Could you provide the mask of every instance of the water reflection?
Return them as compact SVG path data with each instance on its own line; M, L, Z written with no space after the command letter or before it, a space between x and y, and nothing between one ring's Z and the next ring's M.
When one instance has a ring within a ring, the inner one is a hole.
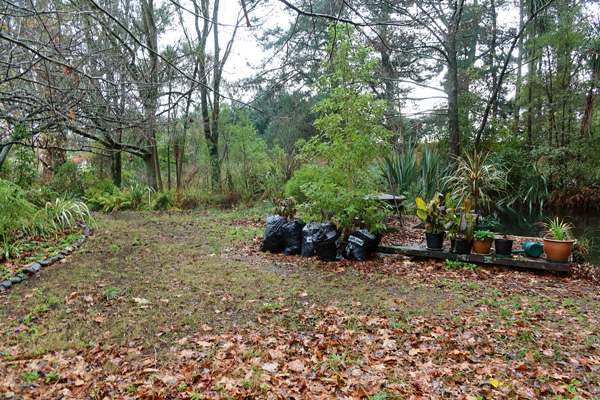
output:
M543 228L540 222L545 222L553 218L558 217L574 225L575 229L574 232L576 237L580 237L585 232L587 236L594 239L596 247L592 252L590 258L590 262L596 266L600 266L600 211L549 210L546 210L540 214L539 212L530 213L504 209L494 212L501 224L499 231L503 233L522 236L541 237Z

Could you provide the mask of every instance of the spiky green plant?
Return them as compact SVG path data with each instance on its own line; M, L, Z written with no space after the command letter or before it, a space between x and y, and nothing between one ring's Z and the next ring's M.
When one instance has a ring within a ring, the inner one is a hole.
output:
M557 240L570 240L572 237L572 233L573 225L557 217L544 223L543 222L545 236L552 239Z
M77 200L62 198L58 198L53 202L47 202L44 211L49 220L51 221L55 230L61 230L75 227L80 220L84 221L88 226L93 226L94 220L86 204Z
M489 210L492 200L492 195L506 192L507 186L507 174L501 166L490 161L488 153L474 151L472 154L467 153L462 157L457 159L456 169L455 173L446 179L447 188L451 193L456 203L462 203L464 199L471 198L473 201L473 209L477 214L484 209Z
M392 185L398 188L397 193L403 193L416 195L416 197L431 198L435 195L436 190L441 192L445 191L446 178L451 174L451 167L446 157L434 147L425 142L423 146L421 157L418 157L416 145L409 141L402 146L395 146L391 155L386 156L379 165L381 171L381 175L386 185Z

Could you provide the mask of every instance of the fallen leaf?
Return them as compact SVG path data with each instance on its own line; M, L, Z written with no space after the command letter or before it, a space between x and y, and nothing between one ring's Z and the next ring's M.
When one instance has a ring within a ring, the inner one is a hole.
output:
M297 359L287 364L288 369L289 369L296 372L303 372L305 368L304 364L301 360Z
M262 369L268 372L274 373L278 370L279 366L279 364L274 362L270 363L266 363L262 365Z
M494 378L490 378L489 381L492 386L496 388L500 386L504 385L504 383L499 381L498 380Z

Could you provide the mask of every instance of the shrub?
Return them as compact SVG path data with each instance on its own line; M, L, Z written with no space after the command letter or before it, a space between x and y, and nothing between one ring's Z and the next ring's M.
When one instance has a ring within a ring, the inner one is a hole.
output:
M302 150L304 158L316 165L320 162L324 162L323 176L300 187L310 202L300 208L313 220L320 214L324 220L328 211L334 214L332 218L343 230L346 239L356 222L360 221L369 228L374 230L381 227L381 211L378 199L370 195L375 186L374 178L370 166L389 149L387 144L391 134L383 125L385 106L383 101L375 99L367 90L377 61L371 55L371 50L357 43L348 26L330 32L332 39L328 48L334 55L331 65L325 65L333 72L325 75L315 84L315 88L323 99L313 109L320 114L314 124L319 131L318 135L309 140ZM338 175L341 180L340 184L336 183Z
M286 184L284 193L286 197L294 197L299 203L303 203L307 201L307 198L302 189L303 186L314 182L325 181L323 180L327 179L338 185L342 185L343 179L333 171L325 172L326 168L317 164L313 164L311 165L307 165L295 171L292 178Z
M198 209L200 205L200 201L198 197L193 193L185 192L177 192L173 204L178 208L184 210L191 210Z
M167 192L163 192L158 194L155 199L152 208L155 210L160 211L158 210L163 211L170 210L172 206L173 203L173 199L171 193Z
M56 192L67 195L70 197L80 197L84 195L84 181L82 172L75 163L71 161L68 161L56 168L53 174L53 178L49 185L50 188Z
M123 192L127 194L129 201L131 209L138 209L143 205L147 203L148 195L149 191L151 195L155 190L148 186L143 186L138 183L130 187L125 188Z

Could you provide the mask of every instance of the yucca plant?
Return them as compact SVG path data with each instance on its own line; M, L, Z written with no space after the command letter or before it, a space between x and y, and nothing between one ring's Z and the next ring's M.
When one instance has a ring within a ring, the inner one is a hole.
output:
M387 185L392 185L398 188L398 193L406 193L411 197L433 198L436 191L445 192L445 178L451 174L451 169L450 164L440 151L425 142L423 146L423 151L420 160L417 156L416 147L410 140L402 146L396 146L392 154L385 157L379 165L381 172L381 176Z
M399 193L409 192L411 186L419 181L419 164L415 152L416 149L410 140L403 146L395 146L392 154L385 157L383 161L379 165L383 179L389 184L397 187Z
M421 191L425 198L431 198L438 191L443 193L447 192L446 180L452 173L451 165L446 157L435 147L429 146L427 142L425 142L420 166L421 177L420 178Z

